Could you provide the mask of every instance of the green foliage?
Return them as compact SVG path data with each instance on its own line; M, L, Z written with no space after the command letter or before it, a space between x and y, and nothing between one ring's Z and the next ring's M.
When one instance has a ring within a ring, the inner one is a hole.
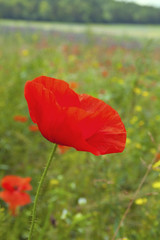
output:
M114 154L97 157L91 154L70 149L64 154L56 153L56 157L48 172L38 206L37 219L33 239L41 240L45 239L50 240L56 239L63 240L102 240L111 239L120 220L148 166L152 158L156 156L160 138L158 128L160 121L159 107L160 89L159 78L160 72L159 63L160 59L159 52L159 46L149 42L115 38L82 34L77 35L72 33L64 33L30 30L23 27L20 31L15 28L10 29L1 26L0 47L0 97L1 124L0 129L0 179L4 176L10 174L19 175L23 177L32 176L32 186L31 197L33 201L40 176L53 145L43 138L39 132L31 132L28 127L32 124L29 115L23 91L25 82L41 75L46 75L72 82L76 82L78 86L76 92L90 94L103 100L117 110L125 124L127 131L127 143L125 151L121 154ZM160 182L158 169L152 171L138 196L138 203L134 203L118 234L118 238L122 239L151 240L160 238L159 225L160 210L159 197L160 188L153 188L152 183ZM8 214L8 206L0 199L1 206L0 211L0 240L22 240L27 239L32 205L27 205L20 209L18 216L13 217ZM12 119L16 115L26 115L29 119L26 123L17 122Z
M134 3L126 2L118 2L114 0L73 0L35 0L29 1L23 0L0 0L0 17L3 18L19 19L36 20L57 21L64 22L103 23L151 23L156 24L160 23L160 8L156 8L147 6L141 6Z

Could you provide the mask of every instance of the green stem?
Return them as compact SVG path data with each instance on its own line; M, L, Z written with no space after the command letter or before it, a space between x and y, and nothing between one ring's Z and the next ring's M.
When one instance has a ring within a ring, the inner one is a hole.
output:
M29 234L28 240L31 240L32 239L32 235L35 223L35 219L36 215L37 204L40 192L42 186L46 175L52 160L57 147L57 145L55 144L49 159L48 160L47 164L42 174L37 190L35 198L33 207L32 212L32 217L30 229Z

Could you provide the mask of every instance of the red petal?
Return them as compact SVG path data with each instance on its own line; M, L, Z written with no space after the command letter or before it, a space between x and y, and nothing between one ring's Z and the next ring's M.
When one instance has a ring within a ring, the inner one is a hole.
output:
M28 85L30 85L34 88L35 87L31 85L33 84L37 84L40 91L41 91L42 88L44 88L52 92L54 96L56 101L60 106L65 107L78 106L80 105L78 96L70 87L69 89L69 84L62 80L59 80L54 78L44 76L38 77L31 81L26 82L25 89L25 96L27 97L28 93L29 95L32 94L27 91Z
M98 155L103 154L121 152L124 150L126 139L126 131L124 126L118 113L111 107L102 101L100 100L87 95L81 95L80 97L81 105L83 109L91 113L88 117L81 122L83 131L85 135L87 143L93 147L98 151ZM92 152L92 153L97 155L96 153Z
M25 86L25 95L32 120L38 125L40 131L45 138L52 142L62 145L73 147L78 150L91 152L96 155L99 155L114 152L120 152L124 150L126 135L126 130L117 112L102 101L87 95L79 95L72 91L64 81L45 77L39 77L30 82L27 82Z
M81 150L81 149L86 150L86 145L89 149L93 148L88 145L88 144L83 137L79 124L79 120L85 117L87 113L82 109L73 106L73 102L69 108L60 105L56 100L55 96L52 91L48 89L43 87L42 84L38 84L33 82L28 82L25 88L25 96L28 103L30 114L32 119L38 126L40 131L45 138L52 142L62 145L75 147L76 149ZM76 94L77 101L76 105L80 104L78 94ZM61 86L61 80L60 83ZM62 83L63 86L63 80ZM71 94L72 96L72 91Z
M58 145L58 147L60 154L64 154L66 152L70 149L70 147L62 145Z
M14 115L14 120L20 122L24 123L25 122L29 119L25 116L21 115L16 115L15 117Z
M16 186L19 190L31 190L32 188L30 184L29 184L31 180L31 178L27 177L28 178L23 178L18 176L10 175L6 176L2 179L2 187L7 190L12 191L16 190L15 189Z
M6 190L6 191L1 192L0 197L7 203L11 205L18 206L22 206L27 204L31 202L30 196L26 193L17 191L11 192Z
M88 144L92 145L91 146L96 148L98 152L98 154L92 153L96 155L101 155L105 154L114 153L122 152L123 151L125 147L126 137L126 132L119 133L113 134L114 133L109 134L104 132L98 132L93 136L88 139L87 140Z

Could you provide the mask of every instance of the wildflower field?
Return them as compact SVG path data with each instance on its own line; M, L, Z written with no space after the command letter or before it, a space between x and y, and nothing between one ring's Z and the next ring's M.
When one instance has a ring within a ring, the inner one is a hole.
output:
M19 186L23 183L25 201L15 203L14 209L0 196L0 240L23 240L28 239L33 204L39 180L54 144L46 140L41 134L36 124L32 122L24 95L24 87L26 82L42 75L64 80L69 83L70 88L79 93L85 93L102 100L114 108L119 114L125 126L127 133L126 147L122 153L118 153L96 156L89 152L77 151L71 147L58 146L53 160L49 169L39 198L33 235L33 239L42 240L123 240L160 240L160 120L160 47L159 42L151 39L143 39L115 37L106 35L94 35L90 31L82 33L64 32L32 28L0 25L0 110L1 114L0 125L0 180L4 179L7 175L19 176L18 181ZM5 190L4 183L0 185L0 193ZM10 179L12 183L16 180Z

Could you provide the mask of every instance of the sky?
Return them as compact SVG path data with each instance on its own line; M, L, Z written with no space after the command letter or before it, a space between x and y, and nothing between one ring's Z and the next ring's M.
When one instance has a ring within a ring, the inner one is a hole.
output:
M160 7L160 0L117 0L120 1L133 2L137 3L141 5L147 5L151 6Z

